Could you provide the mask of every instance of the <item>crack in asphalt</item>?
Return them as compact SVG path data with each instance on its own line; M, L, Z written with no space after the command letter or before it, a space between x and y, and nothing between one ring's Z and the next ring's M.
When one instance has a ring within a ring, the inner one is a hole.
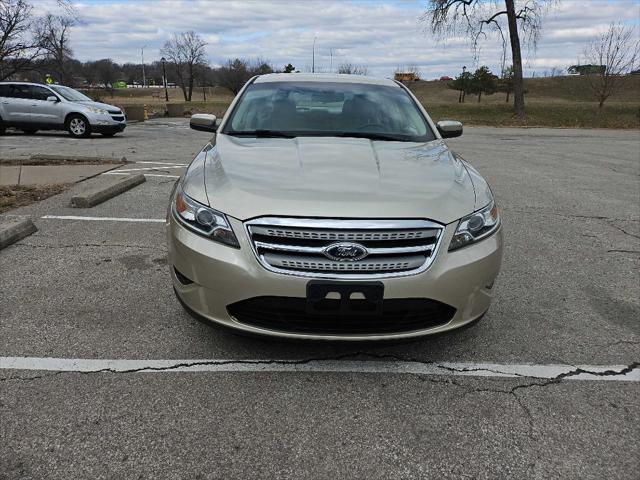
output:
M88 243L80 244L50 245L41 245L26 243L15 243L14 246L21 247L39 248L50 249L72 248L85 247L115 247L134 248L145 249L160 250L161 248L154 246L140 245L118 244L105 244L107 243L95 244Z
M619 226L612 223L610 222L612 221L606 221L606 223L622 232L623 233L629 236L640 239L640 235L626 231L625 229Z
M520 213L543 215L548 215L572 218L586 219L603 220L607 222L613 221L636 222L640 221L640 218L621 218L611 217L599 215L586 215L563 213L558 212L538 211L524 210L507 208L503 208L504 210Z

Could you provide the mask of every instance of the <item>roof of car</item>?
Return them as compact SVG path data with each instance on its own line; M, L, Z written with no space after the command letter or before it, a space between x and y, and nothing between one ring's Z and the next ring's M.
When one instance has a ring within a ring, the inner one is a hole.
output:
M256 78L255 83L286 82L328 82L351 83L378 85L394 86L398 87L398 84L393 80L389 79L377 78L359 75L339 74L307 73L274 73L270 74L261 75Z
M28 85L43 86L47 87L51 85L47 85L39 83L30 82L14 81L2 81L0 84L13 84Z

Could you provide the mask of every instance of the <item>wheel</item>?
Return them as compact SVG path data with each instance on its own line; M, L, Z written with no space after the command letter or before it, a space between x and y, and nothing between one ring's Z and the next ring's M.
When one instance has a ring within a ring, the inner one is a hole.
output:
M107 137L111 137L115 136L117 132L110 132L108 133L101 133L102 136Z
M5 131L6 131L6 127L2 119L0 117L0 135L4 135Z
M84 138L90 136L91 132L91 128L86 118L79 114L75 114L68 117L66 124L66 128L69 133L72 137L79 138Z
M32 135L36 133L37 133L38 130L36 129L22 129L23 133L24 133L28 135Z

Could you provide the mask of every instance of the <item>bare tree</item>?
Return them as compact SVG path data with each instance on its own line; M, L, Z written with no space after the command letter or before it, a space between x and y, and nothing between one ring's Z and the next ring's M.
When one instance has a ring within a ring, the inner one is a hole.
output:
M482 0L429 0L429 7L422 19L430 21L432 31L436 34L442 36L447 33L464 33L468 35L476 52L480 41L486 38L489 31L497 32L501 36L503 43L503 51L506 51L505 18L511 49L511 55L513 64L514 98L514 104L515 116L520 119L524 118L525 109L521 45L519 27L528 43L535 47L541 31L541 22L545 4L551 3L555 0L523 0L516 9L516 0L496 0L489 2Z
M40 53L37 43L28 38L32 27L32 6L23 0L0 0L0 80L5 80L20 71L27 69Z
M175 73L184 96L185 101L191 101L192 97L195 79L202 66L207 64L205 48L207 43L194 31L190 31L173 35L165 44L160 53L167 58L169 64Z
M70 45L70 30L76 23L76 18L66 15L59 15L47 14L38 21L36 25L36 37L39 45L46 55L50 62L59 83L71 83L70 73L67 68L68 60L72 59L72 51Z
M237 58L233 60L229 59L226 64L219 68L216 73L218 83L222 86L228 89L235 95L241 90L244 85L252 76L250 72L249 63L247 60Z
M339 65L337 72L339 74L344 74L361 75L365 76L369 74L368 67L356 65L346 62Z
M598 101L600 110L608 98L623 86L627 79L624 75L634 70L640 57L640 43L633 27L627 27L618 23L612 23L606 31L589 43L584 52L588 63L601 67L593 69L593 73L586 75L588 82Z
M232 93L237 94L249 79L256 75L270 74L274 72L273 67L269 61L262 58L258 58L254 60L235 58L237 59L227 61L225 65L216 70L216 74L217 82L222 86L229 89Z

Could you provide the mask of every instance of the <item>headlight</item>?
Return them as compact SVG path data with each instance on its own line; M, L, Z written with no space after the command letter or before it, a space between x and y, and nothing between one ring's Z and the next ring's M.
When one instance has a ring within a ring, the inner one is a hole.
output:
M86 107L87 110L93 113L98 114L108 114L108 112L107 110L94 107Z
M184 193L181 185L178 185L172 202L172 207L176 218L182 225L195 232L216 241L235 248L240 248L239 243L225 215L220 212L203 205L195 201Z
M455 233L450 243L449 252L478 241L489 236L497 230L500 224L500 220L497 207L493 200L488 206L461 219L458 225Z

